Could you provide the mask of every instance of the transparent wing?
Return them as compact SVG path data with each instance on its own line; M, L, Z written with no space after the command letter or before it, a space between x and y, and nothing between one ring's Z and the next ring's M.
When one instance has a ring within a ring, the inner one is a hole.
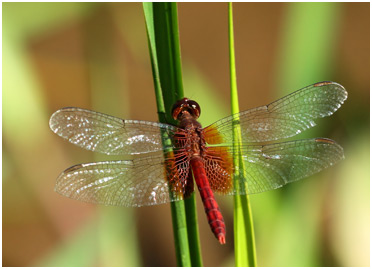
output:
M232 183L229 191L220 187L224 185L211 184L211 186L215 186L214 191L221 194L253 194L275 189L279 188L288 183L296 181L314 174L328 167L333 165L344 158L342 147L332 140L324 138L309 139L293 141L266 145L243 145L241 153L245 164L240 167L239 191ZM231 156L239 153L233 151L233 147L211 147L216 152L221 152L223 156L228 151ZM225 157L223 166L225 171L232 170L231 157L229 157L229 162ZM214 175L216 176L211 175L213 182L226 182L219 179L226 175L222 173Z
M239 119L242 132L243 143L271 141L291 137L303 131L316 125L314 121L316 119L332 115L343 103L347 97L347 93L343 86L334 82L320 82L304 88L286 96L268 105L252 109L224 118L205 128L206 143L213 144L227 143L232 141L232 124Z
M191 189L185 190L190 186L187 181L188 177L188 163L175 164L175 158L164 159L161 153L152 156L130 160L112 161L100 162L75 165L65 170L57 179L55 190L59 193L70 198L86 202L107 205L134 207L162 204L183 199L183 194Z
M125 120L104 114L79 108L69 107L58 110L51 116L49 124L52 131L72 143L86 149L110 155L127 155L160 151L164 149L173 147L172 141L168 146L163 146L161 133L171 138L178 128L171 125L153 122L130 120Z

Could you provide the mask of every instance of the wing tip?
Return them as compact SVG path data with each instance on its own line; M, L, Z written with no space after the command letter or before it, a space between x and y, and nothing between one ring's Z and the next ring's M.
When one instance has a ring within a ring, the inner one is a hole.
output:
M55 119L58 115L60 112L60 110L58 110L54 112L51 116L49 120L49 126L51 130L55 133L57 133L57 129L59 129L55 127L56 124Z
M315 87L320 87L324 86L333 85L338 90L342 92L343 94L341 96L340 103L343 104L345 100L346 100L348 96L348 92L346 90L344 86L336 82L330 81L321 81L323 82L319 82L312 85Z
M333 147L338 149L337 150L339 153L339 159L337 161L345 159L344 152L343 148L335 141L331 139L327 138L314 138L315 142L325 144L329 144L327 145L335 146ZM335 163L331 164L332 165Z
M82 109L74 107L66 107L59 109L52 114L49 120L49 126L52 131L58 135L59 135L58 132L59 128L58 127L58 119L61 115L61 114L65 112L69 112L78 110L82 110Z

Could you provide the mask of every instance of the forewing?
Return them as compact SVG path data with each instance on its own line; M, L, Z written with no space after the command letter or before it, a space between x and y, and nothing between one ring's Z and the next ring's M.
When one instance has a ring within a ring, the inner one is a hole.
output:
M252 109L224 118L205 128L205 134L207 143L212 144L231 143L232 139L232 127L233 123L240 123L242 135L242 141L246 143L255 142L271 141L291 137L303 131L316 125L314 121L316 119L332 115L343 103L347 97L347 93L343 86L334 82L321 82L309 86L292 93L268 105Z
M343 148L333 140L322 138L301 140L272 144L262 146L248 145L241 146L241 154L245 163L239 167L240 171L239 185L237 188L233 183L233 187L228 194L253 194L275 189L279 188L288 183L293 182L312 175L328 167L333 165L344 158ZM216 147L216 151L221 150L225 151L227 147ZM233 154L234 150L230 147L229 151ZM234 154L239 154L237 149Z
M152 122L131 120L125 120L104 114L79 108L69 107L58 110L51 116L49 124L52 131L72 143L85 149L110 155L130 155L134 154L154 152L173 147L172 140L167 146L163 146L162 141L162 135L172 138L178 127L166 124Z
M187 185L188 173L181 175L178 172L179 167L175 164L175 158L170 158L164 159L161 153L152 156L130 160L100 162L75 165L65 170L57 179L55 190L59 193L70 198L90 203L109 205L132 207L136 207L154 205L175 201L183 199L183 194Z

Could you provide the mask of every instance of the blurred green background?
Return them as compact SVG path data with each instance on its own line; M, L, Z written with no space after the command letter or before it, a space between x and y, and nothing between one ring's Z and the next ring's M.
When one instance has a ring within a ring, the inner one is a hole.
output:
M63 197L54 192L54 182L59 173L73 164L109 159L109 157L85 151L68 143L51 132L48 126L49 116L60 107L75 106L95 110L123 118L157 121L153 83L142 7L142 3L2 3L3 11L3 103L3 149L2 153L3 181L3 266L175 266L173 238L169 205L133 209L90 205ZM336 81L347 89L349 97L345 104L331 117L319 121L316 127L295 138L312 137L327 137L335 140L344 147L346 159L335 166L307 179L289 185L279 190L251 196L257 246L258 266L370 266L370 240L370 151L369 107L370 103L370 54L369 3L235 3L234 8L235 38L238 84L241 110L263 105L293 91L313 83L326 80ZM185 95L198 101L202 108L201 123L205 126L229 114L229 80L227 26L227 3L180 3L178 8ZM202 253L205 266L234 266L233 244L233 197L217 197L227 225L227 245L220 246L210 231L198 194L197 196Z

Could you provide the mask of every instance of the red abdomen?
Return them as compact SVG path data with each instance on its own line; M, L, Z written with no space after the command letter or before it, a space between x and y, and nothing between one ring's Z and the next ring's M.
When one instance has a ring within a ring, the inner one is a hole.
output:
M209 184L207 176L205 171L203 162L201 158L196 156L192 158L190 162L196 183L198 187L203 203L208 220L210 226L212 231L221 244L225 244L225 239L226 233L224 220Z

